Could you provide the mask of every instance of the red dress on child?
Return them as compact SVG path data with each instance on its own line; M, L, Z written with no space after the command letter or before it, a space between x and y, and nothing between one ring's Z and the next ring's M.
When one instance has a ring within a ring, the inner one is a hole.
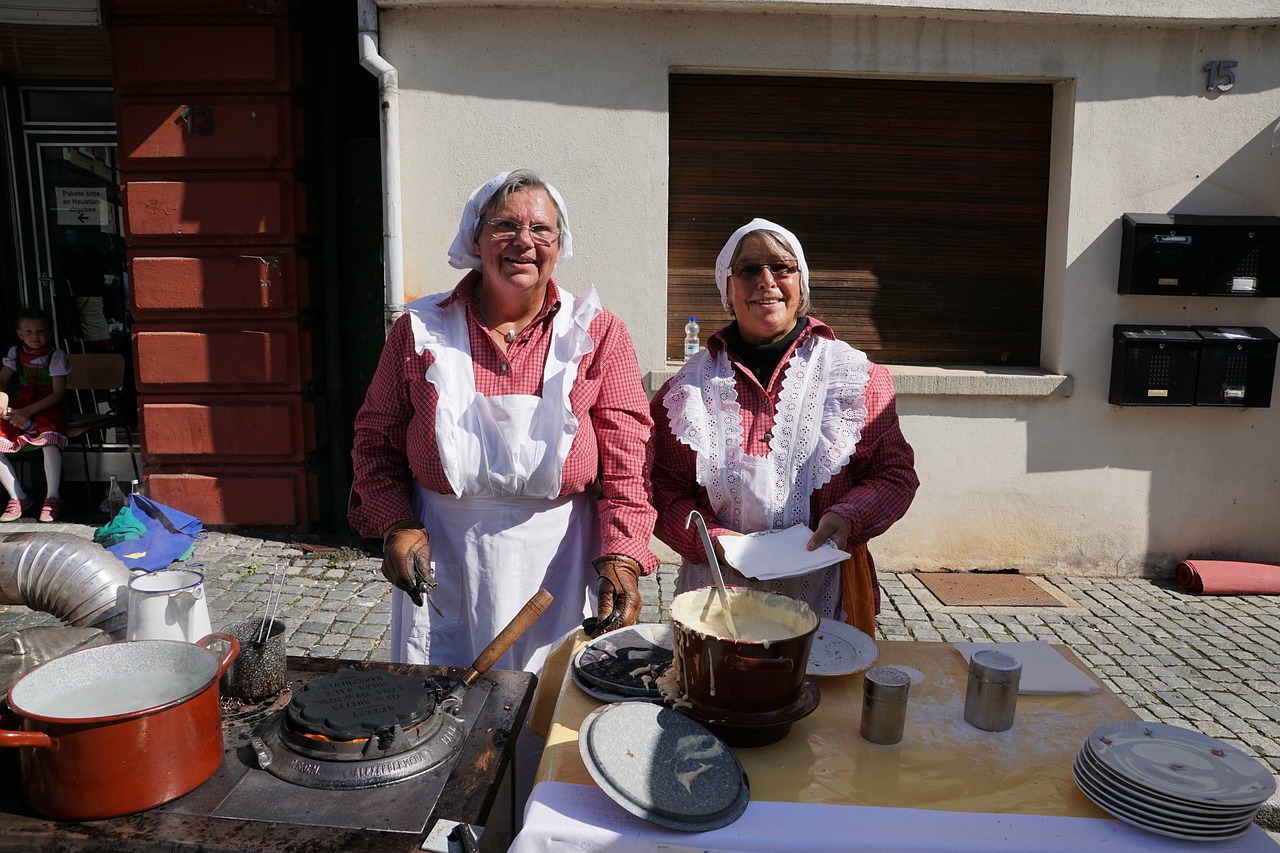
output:
M40 400L52 393L52 376L69 374L70 368L64 351L51 347L36 352L23 345L11 349L4 360L4 364L14 369L19 388L10 398L10 409L23 407ZM67 445L65 412L62 406L57 405L36 413L31 418L33 425L24 431L6 419L0 419L0 453L14 453L28 445L42 446L53 445L63 449Z

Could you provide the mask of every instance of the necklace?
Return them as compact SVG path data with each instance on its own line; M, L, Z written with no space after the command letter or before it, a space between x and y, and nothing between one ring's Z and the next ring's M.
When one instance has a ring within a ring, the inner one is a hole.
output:
M478 292L473 292L473 303L477 310L485 326L492 331L499 331L493 323L489 319L484 309L482 298ZM517 329L513 328L503 333L506 342L509 344L513 343L518 333Z

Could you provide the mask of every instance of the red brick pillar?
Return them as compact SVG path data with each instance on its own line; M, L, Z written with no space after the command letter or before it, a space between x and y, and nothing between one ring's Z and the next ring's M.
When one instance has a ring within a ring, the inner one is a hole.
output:
M317 408L323 404L313 351L311 280L308 247L315 235L312 114L307 107L306 36L291 22L287 3L276 0L113 0L109 17L118 135L143 460L152 497L201 518L207 524L303 530L319 519Z

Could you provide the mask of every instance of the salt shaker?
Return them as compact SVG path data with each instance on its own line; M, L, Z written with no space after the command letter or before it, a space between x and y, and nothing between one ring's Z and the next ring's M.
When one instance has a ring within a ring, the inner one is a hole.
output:
M1008 730L1013 726L1022 665L1016 658L1004 652L989 649L975 652L970 661L964 713L965 721L979 729L996 732Z
M888 745L898 743L903 734L910 681L910 676L902 670L891 666L877 666L866 671L864 678L864 692L860 730L861 736L871 742Z

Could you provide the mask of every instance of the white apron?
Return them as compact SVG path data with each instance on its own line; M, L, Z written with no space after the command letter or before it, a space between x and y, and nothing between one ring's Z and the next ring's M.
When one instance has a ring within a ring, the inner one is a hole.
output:
M553 338L544 368L542 394L486 397L476 392L465 305L459 300L443 311L438 306L448 293L425 297L408 305L418 352L429 350L435 359L425 376L437 389L436 432L443 467L454 494L444 495L416 486L414 506L429 535L436 584L431 602L419 608L399 588L393 592L392 661L467 667L540 588L547 588L555 600L498 662L494 668L539 672L550 649L595 609L591 560L601 552L595 490L560 498L562 468L579 426L568 399L582 357L594 348L587 328L602 309L593 288L579 300L561 290L562 307L553 319Z
M803 524L811 527L810 497L846 465L856 449L866 417L865 393L871 365L864 353L841 342L811 335L795 351L786 368L766 457L750 456L743 451L743 427L733 366L724 347L713 357L704 349L682 367L664 399L674 437L696 452L696 479L707 491L714 514L721 524L742 534ZM839 564L806 575L763 582L748 580L749 586L806 601L820 616L841 617ZM676 593L715 584L709 565L683 562L678 575Z

